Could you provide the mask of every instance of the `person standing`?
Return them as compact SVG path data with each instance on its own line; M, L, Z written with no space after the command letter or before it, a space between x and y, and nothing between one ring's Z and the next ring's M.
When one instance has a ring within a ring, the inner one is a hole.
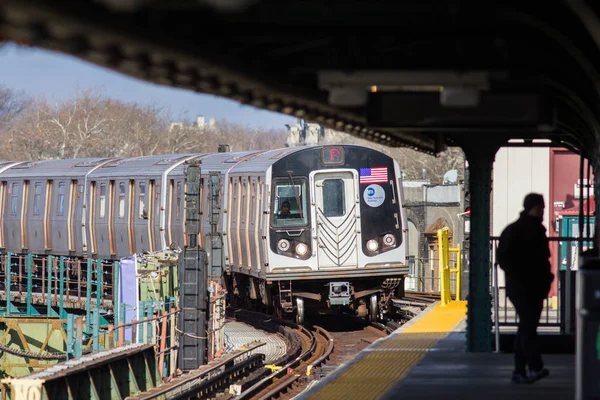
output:
M523 209L518 220L512 223L505 228L500 237L497 252L497 261L505 273L506 283L506 293L512 303L519 317L518 331L515 338L514 363L514 369L511 380L514 383L532 383L549 375L549 371L544 366L539 344L537 329L543 307L543 303L547 296L554 277L550 267L550 252L546 229L542 224L545 206L544 198L541 194L531 193L524 198Z

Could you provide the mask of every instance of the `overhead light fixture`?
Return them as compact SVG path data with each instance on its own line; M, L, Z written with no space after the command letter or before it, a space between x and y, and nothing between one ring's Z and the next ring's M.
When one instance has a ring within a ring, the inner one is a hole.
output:
M366 70L350 72L335 70L318 71L319 88L324 89L330 89L335 87L350 86L358 86L366 89L377 85L377 90L382 90L382 86L390 89L405 88L415 88L422 87L431 89L432 87L439 91L439 87L470 87L485 90L489 89L490 74L496 76L502 73L484 70L480 71L466 71L462 72L450 71L412 71L408 70L404 71L400 70L396 71L382 70Z
M346 107L357 107L366 105L367 101L367 91L360 87L338 87L332 88L329 92L328 102L332 105Z
M473 88L466 88L462 87L458 88L453 87L449 88L446 88L440 92L440 103L443 107L452 108L473 108L479 106L481 95L480 90Z
M480 104L480 91L490 90L490 76L502 78L507 73L487 70L458 72L454 71L417 71L363 70L351 72L336 70L318 71L318 83L320 89L329 91L329 103L338 106L361 106L367 104L367 93L390 92L440 92L440 103L446 107L474 107Z

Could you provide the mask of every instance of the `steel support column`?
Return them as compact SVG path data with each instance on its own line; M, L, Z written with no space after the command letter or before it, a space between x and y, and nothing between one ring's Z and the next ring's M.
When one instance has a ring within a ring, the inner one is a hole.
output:
M470 248L468 284L469 289L468 298L466 344L466 352L492 352L492 342L491 298L490 289L490 228L492 176L492 169L496 151L500 146L487 138L481 136L468 141L468 145L462 145L469 163L470 202L471 208L470 221L471 225L470 238Z

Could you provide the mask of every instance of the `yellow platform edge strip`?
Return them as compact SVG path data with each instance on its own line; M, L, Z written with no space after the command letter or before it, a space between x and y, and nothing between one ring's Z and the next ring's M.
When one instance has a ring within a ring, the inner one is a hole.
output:
M456 301L443 306L439 303L421 318L400 332L395 333L385 340L375 343L370 351L363 358L352 364L336 378L316 392L307 398L313 400L379 399L394 385L405 377L410 371L440 339L444 338L460 324L466 316L467 301Z

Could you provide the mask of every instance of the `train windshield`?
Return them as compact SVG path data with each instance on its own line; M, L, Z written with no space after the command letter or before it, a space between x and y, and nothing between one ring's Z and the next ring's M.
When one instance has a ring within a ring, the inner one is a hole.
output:
M295 177L291 179L287 178L276 179L274 184L273 215L272 224L276 227L303 226L308 223L307 207L306 178Z

